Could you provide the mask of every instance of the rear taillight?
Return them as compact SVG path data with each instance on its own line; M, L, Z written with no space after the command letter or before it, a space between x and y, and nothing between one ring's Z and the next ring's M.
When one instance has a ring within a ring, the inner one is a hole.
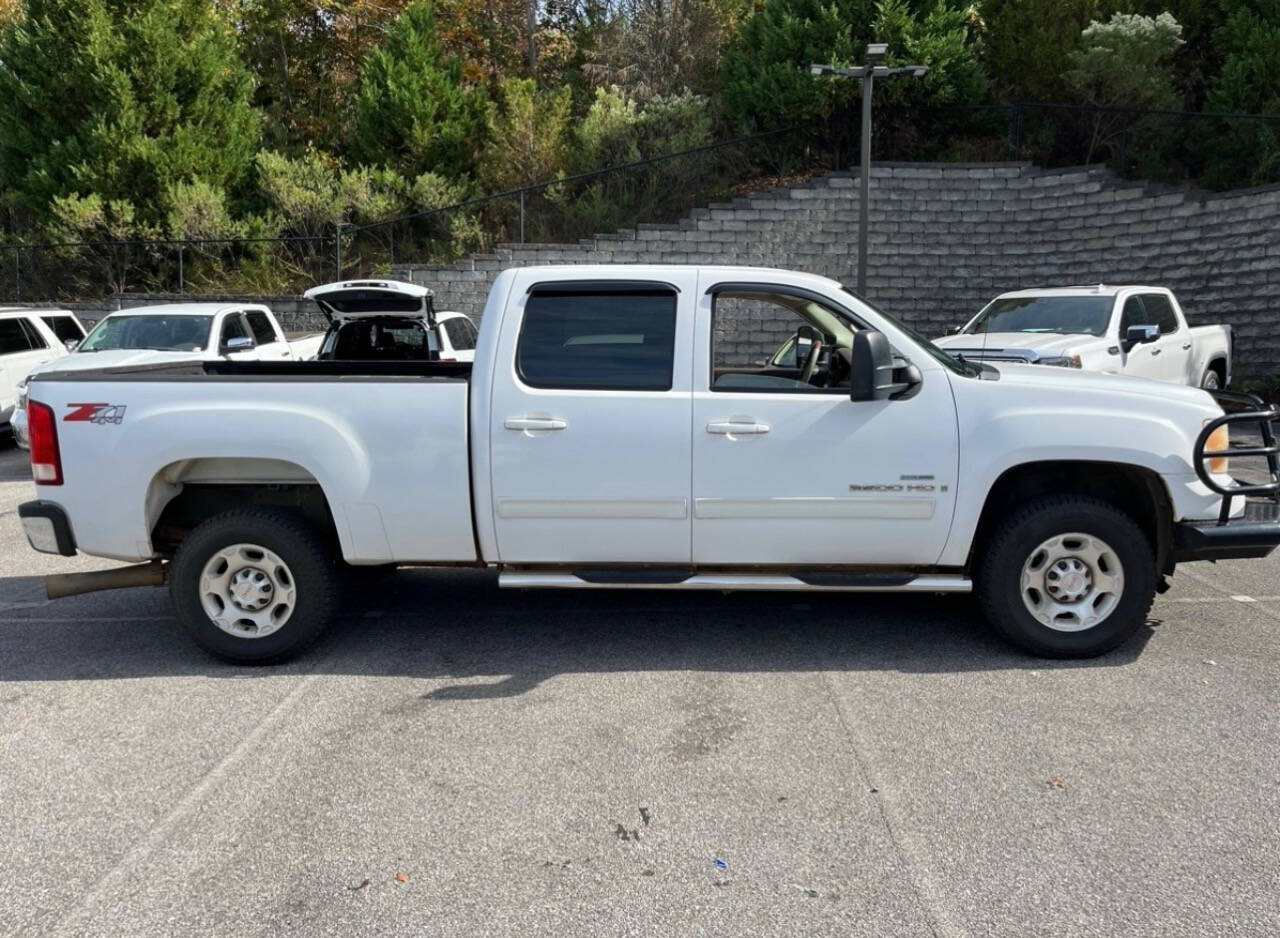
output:
M62 485L63 477L57 436L56 419L53 409L48 405L42 403L30 401L27 408L29 445L33 478L38 485Z

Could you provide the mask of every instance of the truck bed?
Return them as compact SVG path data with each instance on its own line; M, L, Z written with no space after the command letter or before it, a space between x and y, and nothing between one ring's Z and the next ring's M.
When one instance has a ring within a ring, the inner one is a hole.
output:
M31 381L30 401L49 405L56 416L66 484L42 487L42 497L63 504L74 521L76 545L85 552L128 560L149 559L155 552L152 537L166 506L191 485L318 485L332 514L344 557L354 563L475 561L476 549L471 509L468 405L470 364L424 362L189 362L39 375Z

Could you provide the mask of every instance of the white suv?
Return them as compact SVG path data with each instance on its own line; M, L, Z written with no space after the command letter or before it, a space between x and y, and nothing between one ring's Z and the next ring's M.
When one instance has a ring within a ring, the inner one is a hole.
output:
M64 356L84 338L85 332L76 317L70 311L58 309L20 308L0 308L0 427L10 423L17 408L20 391L29 373L37 367L56 358ZM14 428L16 435L24 428Z

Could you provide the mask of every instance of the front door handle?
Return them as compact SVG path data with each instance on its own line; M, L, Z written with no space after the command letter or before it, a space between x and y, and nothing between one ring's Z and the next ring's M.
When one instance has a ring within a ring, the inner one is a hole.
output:
M725 421L715 421L708 423L706 428L708 433L730 435L764 434L770 432L771 426L749 419L736 419Z
M508 430L525 431L539 431L562 430L567 427L567 421L558 418L523 416L507 418L504 425Z
M1157 356L1163 351L1159 348L1154 348L1151 353L1152 357Z

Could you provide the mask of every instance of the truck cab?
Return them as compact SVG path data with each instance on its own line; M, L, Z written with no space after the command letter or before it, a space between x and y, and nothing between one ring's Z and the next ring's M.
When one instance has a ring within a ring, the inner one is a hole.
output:
M180 619L201 646L232 660L268 661L295 654L332 618L340 566L477 566L491 568L503 587L527 588L976 593L988 620L1006 637L1039 656L1076 657L1105 653L1141 629L1156 591L1182 562L1264 556L1280 543L1277 412L1258 401L1220 394L1068 368L959 360L830 279L797 272L737 267L586 265L511 269L496 277L485 308L474 363L440 361L186 362L76 375L40 374L31 384L32 467L42 498L19 508L31 545L55 553L85 552L138 563L115 572L65 575L50 587L55 594L168 581ZM1265 481L1242 485L1228 471L1241 456L1265 460ZM1250 424L1262 442L1232 450L1231 428Z
M1179 301L1172 291L1159 286L1098 286L1019 290L999 295L953 334L936 341L939 346L971 360L1016 361L1098 371L1212 389L1225 388L1230 380L1231 329L1223 325L1189 326Z

